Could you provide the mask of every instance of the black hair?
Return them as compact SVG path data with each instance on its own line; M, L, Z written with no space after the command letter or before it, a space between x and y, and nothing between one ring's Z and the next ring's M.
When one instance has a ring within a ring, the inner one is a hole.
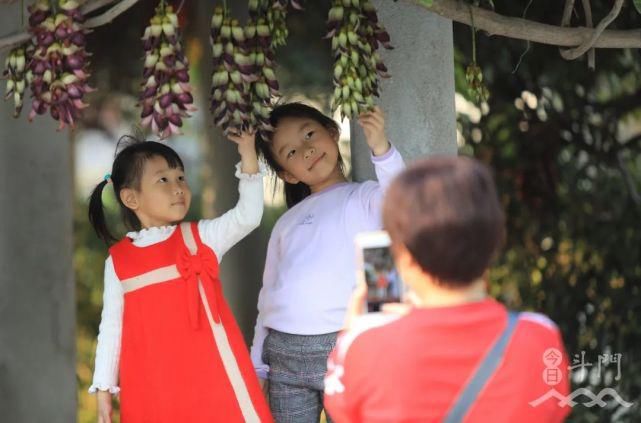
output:
M340 128L336 121L324 114L316 108L297 102L292 102L279 105L272 110L269 118L270 124L275 130L283 119L288 118L300 118L311 119L317 122L330 132L330 133L340 135ZM277 162L272 151L271 144L273 132L270 133L258 131L256 135L256 147L265 159L269 167L277 174L284 169ZM294 184L284 181L284 190L287 207L290 208L297 204L311 194L311 188L306 184L302 182ZM344 168L342 158L339 150L338 162L340 168L344 173Z
M116 153L110 176L116 198L121 210L122 219L128 229L136 231L141 229L141 224L134 212L124 205L120 197L120 190L127 188L139 190L145 162L153 157L161 157L165 159L169 167L173 169L178 168L184 169L183 162L175 151L163 143L152 141L142 141L130 136L123 136L118 142L117 151L122 142L127 146ZM102 198L102 191L109 182L107 177L95 187L90 197L88 212L89 221L99 237L108 244L118 240L109 231L104 213Z

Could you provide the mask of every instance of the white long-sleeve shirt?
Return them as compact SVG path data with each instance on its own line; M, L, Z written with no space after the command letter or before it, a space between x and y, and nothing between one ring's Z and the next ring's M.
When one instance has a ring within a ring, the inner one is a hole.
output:
M270 238L263 278L263 284L258 301L258 314L251 354L252 361L259 377L266 378L269 368L262 360L263 343L269 328L290 334L313 335L335 332L342 328L348 303L356 282L354 235L359 232L381 229L381 211L384 192L391 181L405 166L400 154L393 146L386 154L372 158L378 180L359 183L339 183L311 195L290 209L277 221Z
M263 177L267 171L261 162L260 172L252 175L241 173L240 164L236 165L236 176L239 180L239 200L235 207L218 218L198 221L198 230L202 242L213 250L220 262L227 251L259 225L263 214ZM116 274L111 256L106 259L104 274L103 308L97 344L94 377L89 392L94 394L98 389L115 393L119 392L118 379L124 300L124 294L121 283ZM161 242L169 238L177 227L173 226L155 227L127 234L135 246L141 247Z

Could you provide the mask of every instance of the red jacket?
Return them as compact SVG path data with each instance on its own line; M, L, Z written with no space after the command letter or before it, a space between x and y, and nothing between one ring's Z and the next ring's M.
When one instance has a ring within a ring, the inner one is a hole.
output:
M336 348L330 356L326 386L325 405L335 422L440 422L488 350L506 326L507 314L505 307L494 300L485 301L450 307L415 309L406 316L374 326L366 325L341 335ZM489 380L468 412L465 422L562 422L569 412L569 407L559 407L556 400L550 399L534 407L530 404L554 388L563 396L568 395L569 387L566 355L558 328L546 316L522 312L499 367ZM546 364L544 355L558 351L555 369L550 371L552 361Z

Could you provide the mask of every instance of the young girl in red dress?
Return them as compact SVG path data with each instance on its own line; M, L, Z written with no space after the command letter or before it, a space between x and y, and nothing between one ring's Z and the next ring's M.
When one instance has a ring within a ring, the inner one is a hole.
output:
M237 166L240 197L237 206L218 218L189 223L183 221L190 207L191 192L185 177L183 164L176 152L163 143L149 141L132 143L117 154L111 172L95 189L90 199L89 218L99 237L109 243L115 241L106 224L101 197L104 187L111 182L125 223L133 231L111 246L105 265L105 282L102 317L98 339L94 377L90 392L97 392L99 422L111 422L113 394L120 392L120 416L123 423L150 422L269 422L272 418L252 366L242 335L223 296L218 270L219 262L225 252L259 225L263 209L263 169L259 170L253 133L243 133L229 138L238 144L241 161Z

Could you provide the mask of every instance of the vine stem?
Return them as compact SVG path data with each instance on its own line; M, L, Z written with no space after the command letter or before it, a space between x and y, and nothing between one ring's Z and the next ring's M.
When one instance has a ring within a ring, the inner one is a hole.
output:
M472 8L473 7L469 6L469 10L471 23L472 39L472 62L476 64L476 29L474 23L474 19L473 15Z
M180 4L177 10L176 11L176 15L178 15L182 9L184 5L185 1L186 0L181 0Z

